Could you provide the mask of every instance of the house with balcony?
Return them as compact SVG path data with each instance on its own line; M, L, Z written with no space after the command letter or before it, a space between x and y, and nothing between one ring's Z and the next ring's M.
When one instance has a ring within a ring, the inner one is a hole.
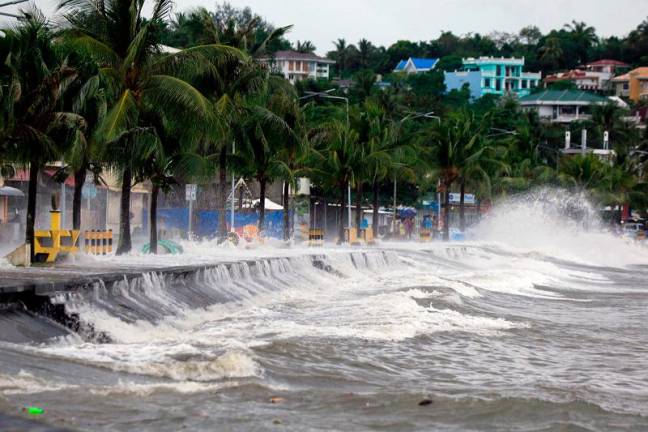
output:
M612 76L627 72L630 68L629 64L617 60L607 59L602 59L597 61L586 64L584 70L591 72L595 72L602 73L611 74Z
M519 101L522 108L526 111L536 110L539 116L543 120L558 123L570 123L575 121L590 120L591 116L592 107L596 105L603 105L613 102L609 99L590 92L575 90L545 90L540 92L521 97Z
M575 87L580 90L599 91L603 91L608 90L611 83L610 81L614 76L613 74L606 72L595 72L583 70L572 70L565 72L561 72L547 76L544 80L545 88L548 87L557 82L564 81L568 81L574 84Z
M648 99L648 67L640 67L622 75L617 77L612 80L616 96L627 98L635 102Z
M463 63L462 70L446 74L446 87L448 91L455 89L455 82L461 82L456 74L464 72L479 72L481 75L481 86L480 95L483 96L489 94L499 95L512 94L522 97L530 94L532 90L538 86L541 80L541 73L530 73L523 70L525 62L525 58L482 57L477 58L464 58Z
M330 69L331 65L335 64L335 61L309 53L302 53L294 51L277 51L273 56L260 59L260 61L268 66L273 73L282 75L293 84L300 80L311 79L323 79L328 80L330 76Z
M395 68L393 72L398 73L403 73L412 74L423 73L431 71L435 68L439 60L438 58L426 59L428 58L410 58L406 60L401 60Z

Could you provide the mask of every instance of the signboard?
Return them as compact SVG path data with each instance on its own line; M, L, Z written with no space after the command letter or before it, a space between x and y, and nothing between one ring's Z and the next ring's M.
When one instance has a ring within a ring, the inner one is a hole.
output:
M196 201L197 197L197 185L195 184L187 184L186 187L186 201Z
M565 134L565 149L569 149L571 145L571 132L569 131L568 130Z
M609 149L609 133L610 132L606 131L604 133L604 148L605 150Z
M85 183L82 189L82 198L85 199L92 199L96 198L97 194L97 189L94 183Z
M452 204L460 204L461 194L459 193L450 193L449 196L449 202ZM473 194L464 194L464 203L467 204L474 205L476 202L475 195Z

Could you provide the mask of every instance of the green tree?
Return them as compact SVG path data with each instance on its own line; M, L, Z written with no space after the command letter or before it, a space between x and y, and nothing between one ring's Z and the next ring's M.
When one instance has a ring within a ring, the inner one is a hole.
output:
M60 9L66 12L66 18L72 27L65 34L67 42L81 51L93 56L100 65L101 75L111 93L111 107L95 134L98 141L105 144L105 155L113 166L120 170L122 179L120 213L120 229L117 253L122 254L131 251L130 212L130 196L136 167L152 153L159 144L159 138L153 124L155 119L176 117L191 120L199 119L198 125L204 124L211 114L209 101L186 80L203 70L207 70L209 65L222 62L236 56L231 50L219 45L205 45L185 50L175 54L160 54L158 48L159 44L157 26L169 16L173 2L169 0L158 0L154 2L150 20L144 20L142 14L144 2L137 0L110 0L99 4L92 0L65 0L60 3Z
M39 171L45 163L58 159L63 150L57 144L56 135L59 130L73 130L80 125L81 119L71 113L60 111L61 99L70 85L77 77L77 72L69 66L54 41L54 37L43 16L39 11L35 10L24 16L19 25L13 28L3 30L4 34L0 46L0 55L3 60L2 74L3 82L7 82L7 89L3 89L6 116L3 120L4 150L11 161L29 167L29 183L25 240L31 247L31 258L34 259L34 229Z

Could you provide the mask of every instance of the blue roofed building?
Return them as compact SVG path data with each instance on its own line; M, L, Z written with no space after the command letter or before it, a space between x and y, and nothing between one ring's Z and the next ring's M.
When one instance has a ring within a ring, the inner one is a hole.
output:
M541 73L532 73L523 71L525 58L483 57L478 58L464 58L463 63L462 70L452 73L446 73L446 87L448 91L455 89L460 89L463 84L461 78L456 75L466 72L478 72L481 74L480 95L492 94L496 95L515 94L522 97L530 94L532 90L538 86L542 78Z
M421 58L408 58L410 59L400 61L394 70L394 72L400 72L412 74L417 73L424 73L433 70L436 66L439 60L438 58L431 59Z

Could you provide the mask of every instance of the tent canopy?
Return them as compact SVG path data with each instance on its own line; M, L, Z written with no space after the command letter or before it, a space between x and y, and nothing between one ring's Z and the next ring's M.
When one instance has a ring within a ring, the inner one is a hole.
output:
M265 210L274 211L278 211L283 210L283 206L280 205L272 201L267 198L265 198ZM255 199L257 200L252 200L252 207L256 207L260 204L260 199Z
M25 196L24 195L22 191L18 189L12 187L6 186L2 186L4 187L0 187L0 196L21 197Z

